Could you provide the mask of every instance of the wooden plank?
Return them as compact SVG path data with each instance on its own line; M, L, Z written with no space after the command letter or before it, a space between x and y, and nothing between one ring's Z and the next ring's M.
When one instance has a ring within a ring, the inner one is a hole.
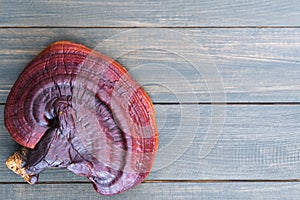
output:
M214 0L216 1L171 0L158 2L149 0L145 1L133 0L122 1L118 0L111 2L90 0L86 1L71 1L67 0L61 1L48 1L44 0L40 1L23 0L21 1L1 0L1 6L0 15L1 17L0 26L60 26L64 27L68 26L91 27L97 26L104 27L122 27L135 26L139 27L166 26L232 26L298 26L300 21L299 1L294 0L290 1L270 0L256 1Z
M232 105L225 107L226 111L225 121L222 125L222 116L212 116L212 111L217 110L225 105L155 105L157 113L157 120L159 131L159 150L152 171L146 180L164 180L168 179L179 180L188 180L217 179L228 180L271 179L275 180L284 179L295 179L300 177L300 124L298 123L300 115L300 105L284 105L278 106L274 105L256 106ZM0 182L22 182L21 178L11 172L4 165L6 158L18 148L10 138L3 125L3 114L0 114L0 139L1 152L0 157ZM78 177L64 170L46 170L41 174L40 181L44 182L55 181L85 181L85 178ZM214 147L211 149L203 149L208 150L208 154L204 156L200 157L200 149L209 147L210 144ZM215 128L223 125L222 133L219 134ZM214 141L209 135L217 136L217 142ZM3 112L3 106L1 106L1 112Z
M32 186L29 185L19 184L0 185L0 191L3 199L25 199L29 200L60 199L131 199L129 200L137 199L187 199L252 199L272 199L276 200L287 199L299 199L300 191L300 184L293 182L281 183L283 182L266 182L244 183L236 182L214 183L144 183L124 193L110 197L106 197L96 193L90 184L40 184Z
M59 40L69 40L84 44L115 58L125 66L139 83L143 86L150 95L154 102L158 103L165 102L277 102L300 102L299 88L300 84L300 59L298 55L300 48L300 29L295 28L287 29L189 29L97 29L49 28L0 29L0 60L0 103L4 103L12 85L27 63L43 49L52 42Z

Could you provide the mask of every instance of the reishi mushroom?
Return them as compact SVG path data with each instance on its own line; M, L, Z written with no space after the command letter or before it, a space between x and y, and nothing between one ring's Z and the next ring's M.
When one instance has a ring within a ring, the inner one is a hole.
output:
M158 146L158 139L154 108L151 100L144 90L140 87L120 64L108 57L92 50L82 45L66 41L60 41L50 45L28 64L13 86L6 102L4 114L6 127L12 138L23 147L6 160L6 165L16 173L22 176L28 183L33 184L38 181L38 176L44 169L53 167L60 168L66 168L78 175L87 177L93 184L96 191L104 195L111 195L123 192L142 182L150 172Z

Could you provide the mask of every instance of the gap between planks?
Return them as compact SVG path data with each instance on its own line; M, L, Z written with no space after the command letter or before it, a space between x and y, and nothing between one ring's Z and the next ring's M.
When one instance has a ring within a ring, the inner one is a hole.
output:
M300 105L300 102L190 102L184 103L186 102L153 102L154 105L230 105L250 105L248 106L255 105L279 105L277 106L284 105ZM0 103L0 106L5 106L6 103Z
M145 180L141 183L220 183L237 182L252 183L250 182L256 183L261 182L259 183L270 182L300 182L300 179L261 179L237 180L234 179L230 180L225 180L219 179L221 180L216 179L208 180L175 180L171 179L169 180ZM37 183L35 183L40 185L53 184L90 184L90 181L42 181ZM0 182L0 186L2 184L22 184L26 185L29 183L23 182Z
M21 29L31 28L35 29L46 28L52 29L50 28L60 28L64 29L68 28L73 29L86 29L84 28L93 29L100 29L98 28L107 29L120 29L141 28L148 28L152 29L154 28L175 29L184 29L182 28L191 29L244 29L242 28L249 29L276 29L280 28L285 29L289 29L300 28L300 26L0 26L0 29L10 29L8 28Z

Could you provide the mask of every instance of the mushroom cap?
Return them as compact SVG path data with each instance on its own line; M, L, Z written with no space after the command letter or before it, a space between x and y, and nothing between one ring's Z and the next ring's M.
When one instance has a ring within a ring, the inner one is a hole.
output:
M5 125L12 138L22 146L32 149L36 148L47 133L52 132L62 135L79 154L83 159L89 157L88 161L97 175L93 175L80 172L80 168L72 168L73 164L79 161L70 155L71 162L67 167L77 174L87 176L94 184L95 189L102 194L109 195L122 192L141 182L149 174L158 146L158 136L155 118L155 111L151 100L144 90L134 81L125 68L112 59L98 52L92 50L82 45L66 41L60 41L52 44L42 52L28 64L13 86L7 100L4 111ZM108 178L111 174L115 175L110 179L102 180L104 176Z

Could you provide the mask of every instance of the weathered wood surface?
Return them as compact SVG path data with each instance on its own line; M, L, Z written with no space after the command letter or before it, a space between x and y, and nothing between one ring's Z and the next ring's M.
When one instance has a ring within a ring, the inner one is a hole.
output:
M120 0L112 1L98 1L90 0L86 1L80 0L72 1L68 0L58 1L49 1L45 0L39 1L25 0L19 1L1 0L0 16L1 14L0 26L42 26L46 27L51 26L58 26L101 27L129 27L136 26L140 27L149 26L212 26L298 26L300 21L300 4L298 0L287 1L277 0L247 1L243 0L239 1L235 0L207 0L203 1L183 0L151 1L130 0L124 1Z
M50 43L60 40L69 40L87 45L114 58L124 65L134 77L148 92L155 104L159 129L159 149L153 170L148 177L146 182L119 196L110 197L109 199L299 199L300 191L300 127L299 123L300 111L300 57L300 2L275 0L251 1L220 0L208 1L177 0L157 1L120 0L108 1L68 1L0 0L0 172L0 199L107 199L93 191L92 186L84 178L76 176L66 170L45 170L40 177L41 184L29 186L5 167L4 162L9 155L18 149L18 145L10 138L3 124L3 110L7 96L14 82L26 64ZM205 105L211 103L221 103L217 105Z
M0 191L2 199L20 199L35 200L54 199L115 199L136 200L144 199L148 200L157 199L219 199L247 199L251 200L256 199L268 199L281 200L283 199L298 200L300 193L300 183L288 182L284 183L280 182L255 182L251 183L235 182L226 182L224 183L144 183L120 195L111 197L104 197L94 192L91 185L78 183L76 184L41 184L33 186L16 184L0 185Z
M300 58L298 54L300 50L300 30L296 28L284 29L254 29L250 28L226 29L186 29L120 29L98 28L94 29L54 28L27 28L21 29L7 28L0 29L0 60L0 103L4 103L9 91L19 74L29 61L52 42L60 40L69 40L84 44L90 47L103 52L115 58L125 66L135 78L146 89L155 103L187 102L300 102ZM208 69L212 70L209 76L204 76ZM174 34L175 38L169 37L170 33Z
M214 141L205 139L208 134L219 134L215 132L208 132L209 126L217 126L217 124L212 124L211 111L220 107L224 107L224 105L211 106L212 105L155 105L157 112L157 117L159 132L159 149L152 172L148 176L147 180L216 180L266 180L295 179L300 177L300 124L298 123L300 115L300 105L283 105L279 106L273 105L260 106L252 105L232 105L225 107L226 113L224 125L217 142L205 157L200 157L200 150L204 143L213 143ZM4 165L5 159L18 148L11 139L3 126L3 117L1 117L0 138L0 145L2 150L0 156L0 182L24 182L19 176L15 175L8 169ZM45 170L41 175L40 181L44 182L71 181L86 181L86 179L81 177L76 176L66 170L53 170ZM3 106L1 106L1 116L3 111ZM217 116L219 119L223 116Z

